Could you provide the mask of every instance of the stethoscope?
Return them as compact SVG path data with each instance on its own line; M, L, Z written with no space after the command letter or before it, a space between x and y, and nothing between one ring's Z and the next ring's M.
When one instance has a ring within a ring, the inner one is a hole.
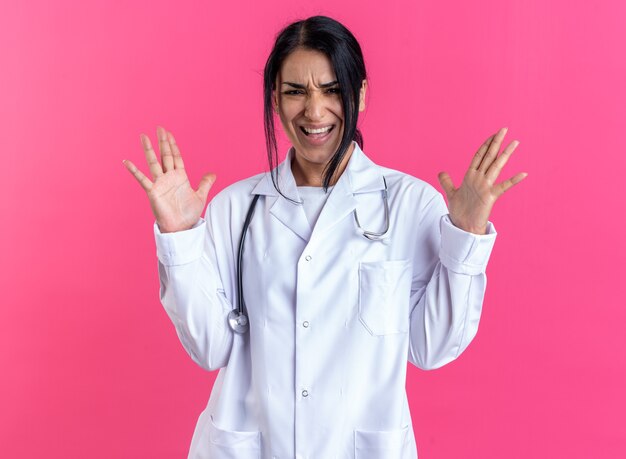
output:
M247 213L239 243L237 261L237 308L231 310L228 316L228 321L229 325L234 332L240 334L246 333L249 329L249 321L247 316L244 311L245 307L243 291L243 278L242 267L245 238L250 224L255 207L260 195L255 195L251 203ZM353 214L358 228L364 237L372 241L380 241L384 239L389 229L390 225L388 195L387 184L383 176L384 188L382 191L384 205L385 229L381 232L366 231L360 224L355 207Z

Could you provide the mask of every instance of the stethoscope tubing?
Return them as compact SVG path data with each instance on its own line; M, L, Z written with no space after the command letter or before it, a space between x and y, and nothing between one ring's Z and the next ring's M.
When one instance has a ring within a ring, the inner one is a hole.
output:
M243 268L242 270L244 248L246 235L251 221L256 204L260 196L261 195L256 194L253 199L248 210L239 242L237 266L237 317L246 317L244 312L245 306L243 290ZM247 329L239 331L239 327L232 327L235 332L244 333Z

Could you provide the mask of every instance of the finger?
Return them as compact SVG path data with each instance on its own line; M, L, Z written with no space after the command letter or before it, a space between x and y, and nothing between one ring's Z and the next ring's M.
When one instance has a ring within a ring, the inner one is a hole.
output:
M122 162L126 168L135 178L140 184L145 191L148 192L151 190L153 184L130 160L123 160Z
M514 140L506 147L502 153L491 165L486 172L486 176L489 181L495 182L499 175L502 169L509 159L512 154L515 150L519 144L520 141Z
M495 134L486 139L486 140L479 148L474 156L470 165L470 170L477 170L481 162L484 155L492 141L495 136Z
M508 128L503 128L498 131L482 159L478 170L484 173L495 159L497 156L501 145Z
M445 192L448 196L452 194L455 190L455 188L452 180L448 173L444 172L440 172L438 175L438 179L441 185Z
M197 193L200 197L205 204L207 199L210 189L216 180L216 175L212 173L208 173L203 176L199 184L198 188Z
M149 137L143 134L140 134L140 137L144 151L145 156L147 161L152 178L155 179L160 176L164 174L161 166L152 147Z
M526 178L528 174L524 172L517 174L511 178L495 186L498 197L515 185L519 183Z
M168 131L167 134L170 145L172 150L174 167L176 169L184 169L184 165L182 157L179 149L177 145L174 137L172 133Z
M171 147L168 140L166 131L163 127L159 126L157 129L157 134L159 141L159 147L161 156L161 160L163 165L163 171L167 172L174 169L173 158Z

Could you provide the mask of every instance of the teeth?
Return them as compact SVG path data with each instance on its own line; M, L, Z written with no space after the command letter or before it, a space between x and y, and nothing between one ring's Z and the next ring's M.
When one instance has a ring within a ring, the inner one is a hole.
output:
M328 126L323 128L317 129L311 129L304 127L303 128L307 133L312 134L318 134L328 132L332 127L333 126Z

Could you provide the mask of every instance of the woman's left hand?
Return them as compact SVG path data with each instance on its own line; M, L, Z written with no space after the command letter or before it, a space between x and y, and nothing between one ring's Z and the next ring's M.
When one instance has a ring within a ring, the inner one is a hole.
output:
M465 231L477 234L486 234L488 219L493 206L498 198L506 191L524 179L529 174L522 172L498 184L495 183L502 169L520 142L513 140L498 157L498 152L508 128L502 128L495 134L489 137L477 151L473 159L460 187L455 188L451 178L446 172L439 173L439 180L447 196L450 219L454 225Z

